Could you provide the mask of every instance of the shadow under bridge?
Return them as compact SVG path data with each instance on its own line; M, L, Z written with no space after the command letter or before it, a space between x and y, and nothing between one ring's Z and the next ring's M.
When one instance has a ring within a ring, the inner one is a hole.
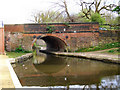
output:
M46 50L49 51L57 51L64 52L66 49L67 44L61 39L57 37L53 36L43 36L38 38L39 39L41 39L45 41L46 45Z

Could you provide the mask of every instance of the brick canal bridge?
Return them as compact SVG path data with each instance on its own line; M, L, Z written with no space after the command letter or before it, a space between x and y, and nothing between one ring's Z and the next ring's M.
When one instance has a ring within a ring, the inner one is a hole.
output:
M5 32L6 40L6 48L8 51L13 50L20 45L22 45L23 48L29 50L31 49L32 38L34 35L38 37L38 39L40 39L44 40L47 46L47 50L52 51L65 51L67 47L68 48L72 51L77 50L79 48L89 47L92 46L97 45L99 41L98 42L99 32L99 24L97 23L44 23L40 24L23 24L5 25L4 27L6 34Z

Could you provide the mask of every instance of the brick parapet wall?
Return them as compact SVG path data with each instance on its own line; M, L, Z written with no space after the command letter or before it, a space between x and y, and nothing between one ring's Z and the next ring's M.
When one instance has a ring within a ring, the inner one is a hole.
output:
M39 32L42 33L47 32L47 28L46 30L47 26L53 26L53 30L55 30L52 32L58 32L59 34L59 32L63 33L72 32L77 31L75 32L82 31L91 31L91 30L95 31L96 30L97 31L99 27L95 28L94 28L92 23L81 24L77 23L71 23L67 25L66 25L62 23L60 24L56 25L58 24L46 24L48 25L44 24L38 24L30 25L32 24L26 25L24 27L25 32L34 32L32 33L36 32L35 33ZM97 25L98 27L98 24Z
M46 32L47 30L46 31L47 26L54 26L54 31L57 32L63 32L66 33L64 32L74 31L89 31L93 30L94 31L98 31L99 27L98 23L66 23L68 24L62 23L43 23L41 24L9 24L5 25L5 31L10 32ZM65 28L65 31L64 30Z
M4 28L5 32L24 32L24 25L22 24L7 24L3 26L5 27Z

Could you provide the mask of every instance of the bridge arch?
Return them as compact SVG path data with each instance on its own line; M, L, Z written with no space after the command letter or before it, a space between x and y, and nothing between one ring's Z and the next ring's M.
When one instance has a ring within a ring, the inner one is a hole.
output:
M52 36L41 36L43 37L38 36L39 38L37 39L41 39L44 40L47 46L46 49L48 51L61 51L62 52L66 50L66 46L68 45L64 42L65 41L59 38L60 37Z

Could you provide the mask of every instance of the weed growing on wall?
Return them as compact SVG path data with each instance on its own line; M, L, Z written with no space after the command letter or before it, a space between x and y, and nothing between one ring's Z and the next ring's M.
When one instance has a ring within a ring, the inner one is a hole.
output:
M64 22L66 23L62 23L66 26L66 30L68 28L73 28L68 24L70 23Z
M46 29L47 31L47 33L52 33L55 29L55 27L53 26L47 25Z

